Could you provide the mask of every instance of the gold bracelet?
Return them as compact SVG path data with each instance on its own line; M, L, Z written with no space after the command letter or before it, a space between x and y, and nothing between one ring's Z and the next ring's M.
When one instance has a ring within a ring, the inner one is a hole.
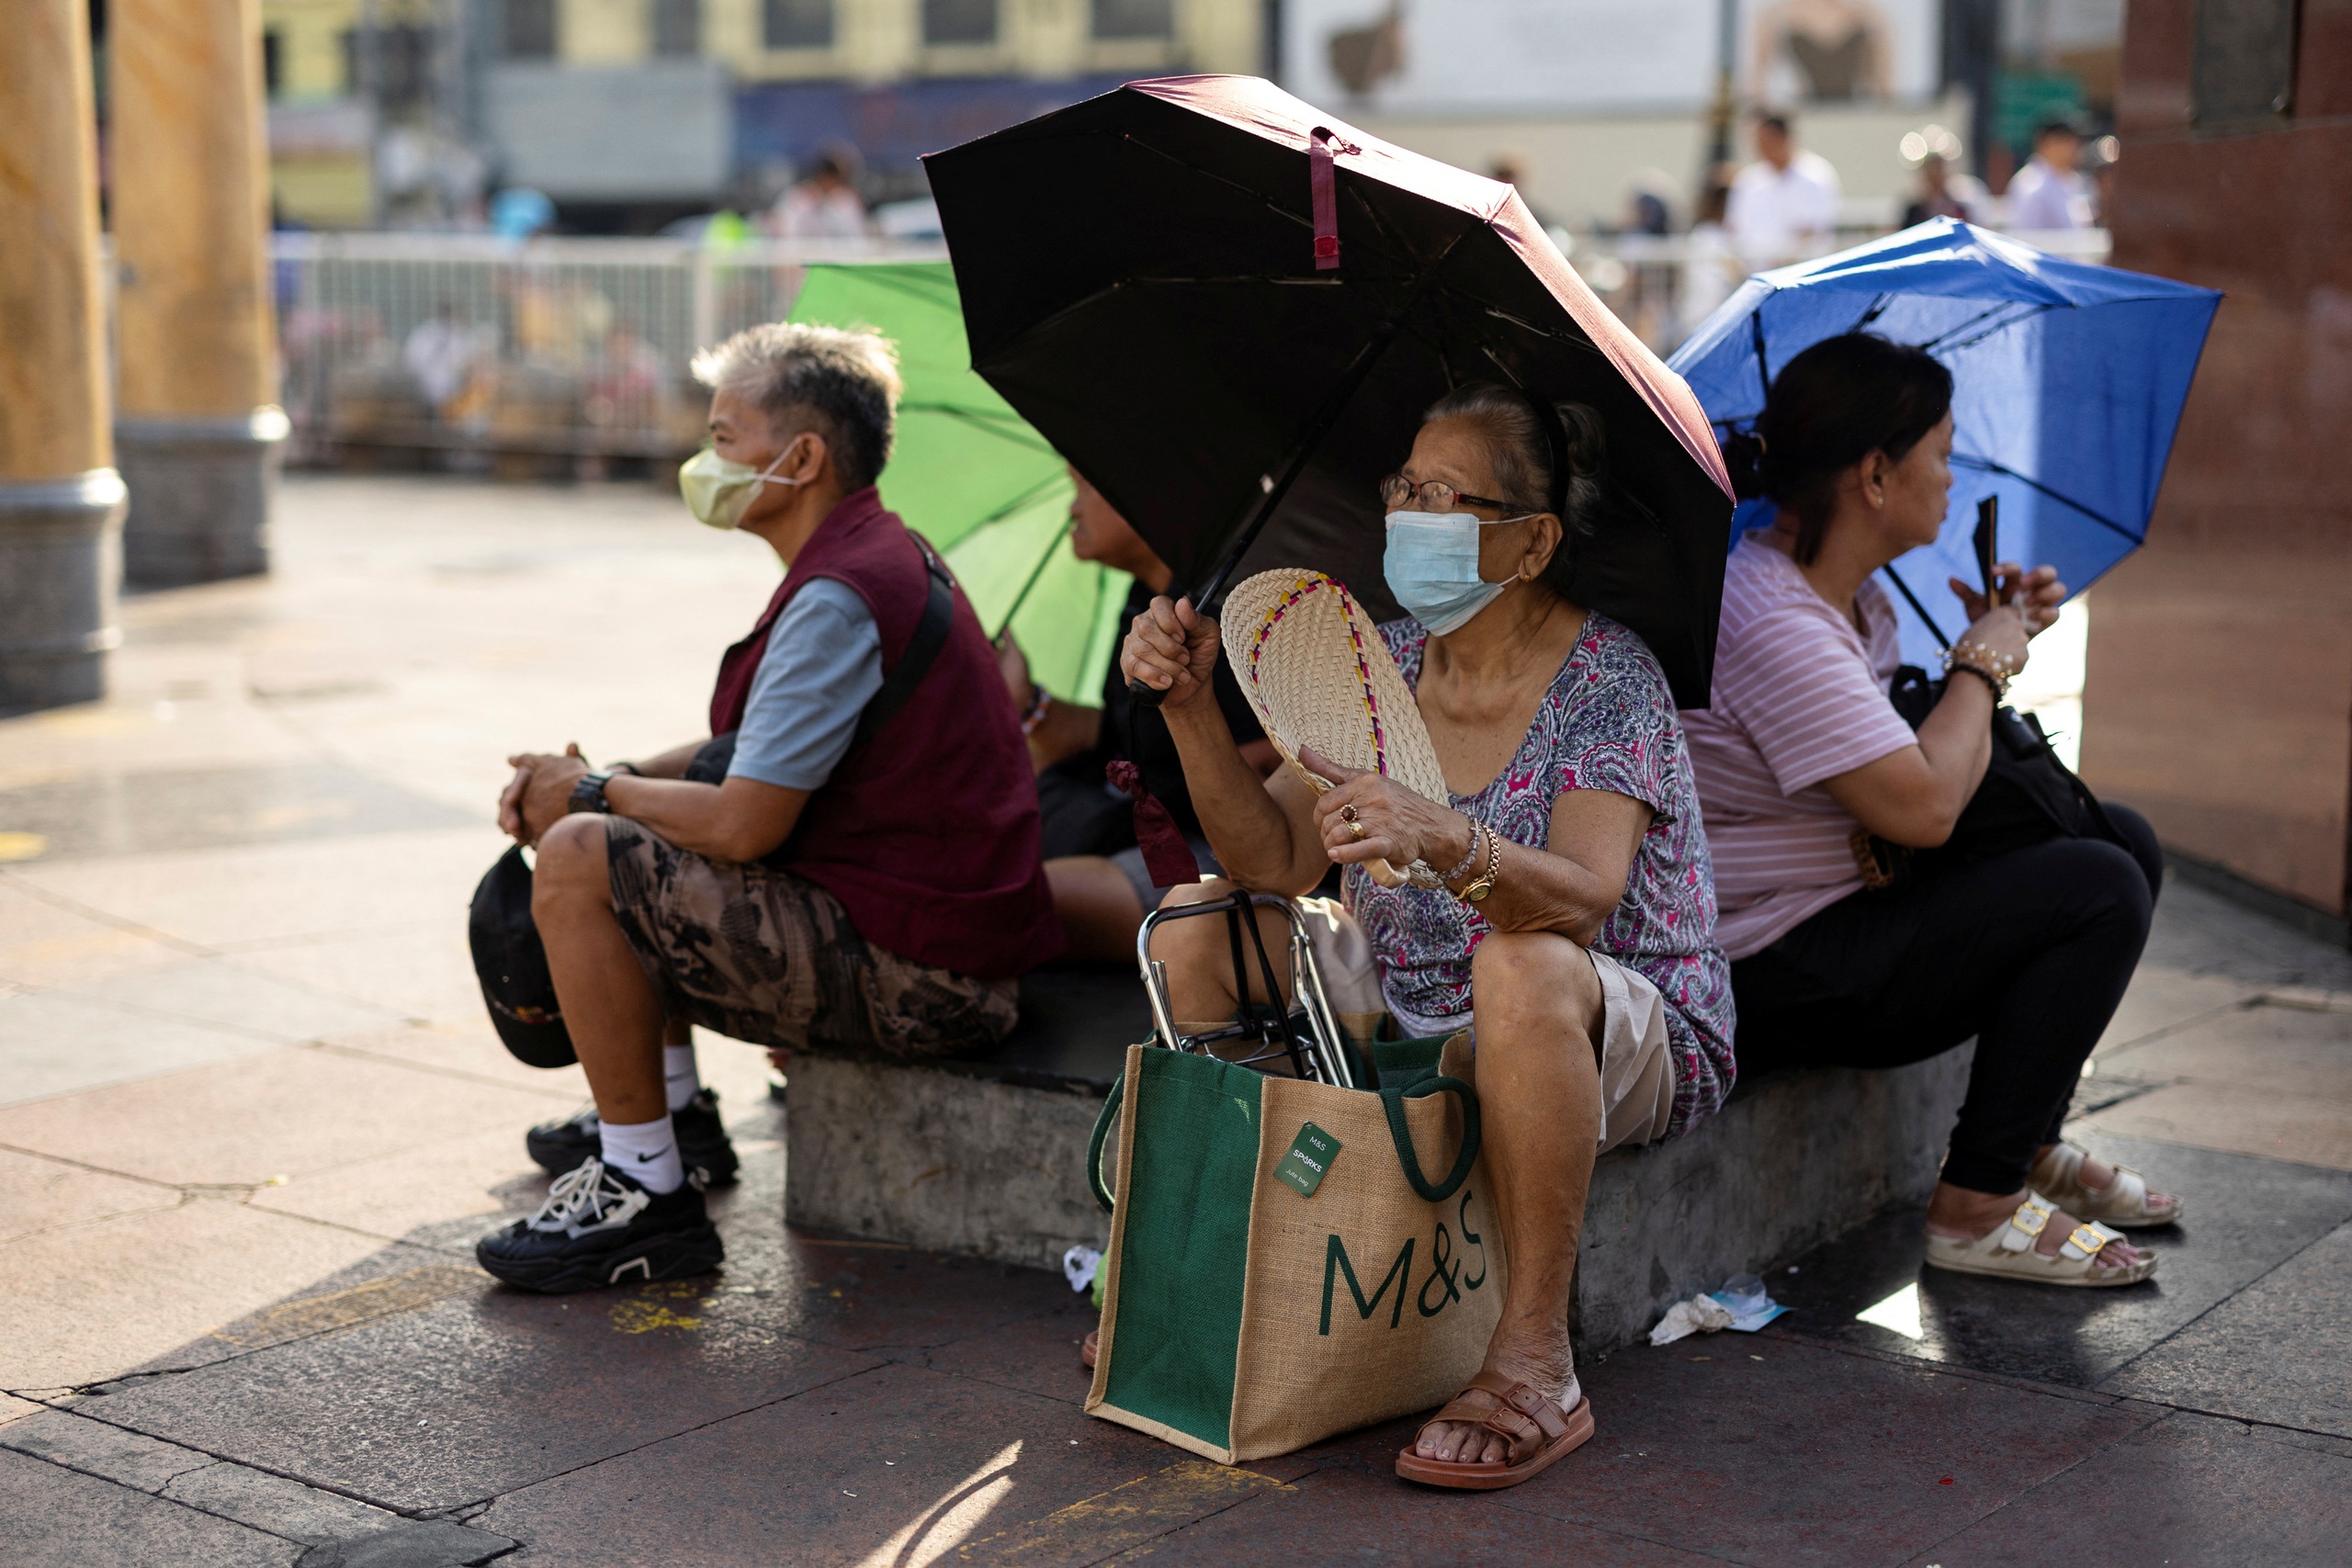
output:
M1500 836L1483 824L1478 824L1478 831L1484 835L1487 848L1486 865L1480 875L1463 888L1457 897L1464 901L1474 905L1483 902L1492 892L1498 881L1500 865Z

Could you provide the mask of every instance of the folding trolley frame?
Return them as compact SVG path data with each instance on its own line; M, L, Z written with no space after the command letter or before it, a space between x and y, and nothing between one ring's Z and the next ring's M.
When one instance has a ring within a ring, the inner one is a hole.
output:
M1303 916L1294 901L1275 895L1238 893L1217 899L1155 910L1145 917L1137 937L1138 964L1160 1045L1253 1066L1285 1060L1299 1077L1355 1089L1343 1036L1331 1011ZM1165 963L1150 957L1151 934L1159 925L1170 920L1219 915L1227 919L1238 997L1247 997L1252 956L1270 1005L1242 1004L1237 1022L1193 1035L1180 1034L1174 1022L1167 988ZM1286 1006L1257 919L1244 917L1252 906L1279 909L1289 923L1294 1000ZM1239 1056L1216 1048L1229 1042L1248 1042Z

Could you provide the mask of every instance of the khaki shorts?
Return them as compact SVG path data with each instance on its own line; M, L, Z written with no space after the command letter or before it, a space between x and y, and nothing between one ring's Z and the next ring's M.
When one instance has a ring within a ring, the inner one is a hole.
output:
M1602 986L1605 1015L1600 1063L1603 1116L1599 1149L1654 1142L1664 1134L1673 1108L1674 1078L1663 998L1648 978L1605 954L1584 949ZM1377 963L1360 927L1335 899L1298 899L1329 1005L1342 1026L1356 1039L1369 1039L1383 1022L1396 1029L1380 989ZM1475 1041L1475 1010L1469 1024Z
M982 1052L1003 1039L1017 1020L1017 982L985 981L922 964L865 942L835 897L812 882L763 865L720 863L677 848L628 818L606 818L609 873L616 915L627 939L662 998L665 1011L733 1038L765 1045L851 1055L880 1054L901 1058L946 1057Z

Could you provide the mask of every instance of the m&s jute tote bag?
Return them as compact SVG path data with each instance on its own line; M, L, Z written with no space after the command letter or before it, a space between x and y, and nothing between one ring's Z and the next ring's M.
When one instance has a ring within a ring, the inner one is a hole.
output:
M1099 1197L1114 1204L1095 1374L1085 1409L1224 1464L1285 1453L1329 1436L1444 1403L1478 1371L1502 1305L1505 1264L1482 1161L1468 1037L1374 1045L1384 1088L1377 1092L1264 1075L1204 1055L1147 1045L1131 1046L1114 1105L1106 1107L1091 1161ZM1116 1121L1115 1148L1103 1135Z

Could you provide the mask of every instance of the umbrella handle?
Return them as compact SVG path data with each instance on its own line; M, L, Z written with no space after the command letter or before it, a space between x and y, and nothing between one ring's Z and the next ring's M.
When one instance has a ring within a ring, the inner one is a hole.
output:
M1194 604L1205 613L1216 604L1225 583L1347 407L1461 238L1459 233L1418 274L1403 304L1368 336L1284 461L1278 475L1268 475L1263 495L1216 567L1193 596ZM1131 679L1129 692L1138 704L1155 709L1160 706L1166 694ZM1337 265L1336 240L1329 265Z

